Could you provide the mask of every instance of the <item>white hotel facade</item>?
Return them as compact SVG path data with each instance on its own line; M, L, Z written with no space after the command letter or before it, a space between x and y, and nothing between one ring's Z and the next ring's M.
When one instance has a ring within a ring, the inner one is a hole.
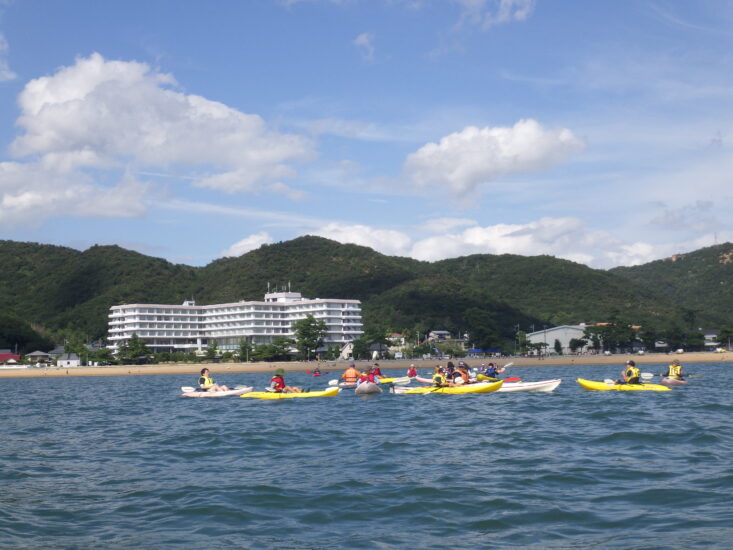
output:
M203 350L215 339L219 350L237 350L242 339L256 346L269 343L278 338L294 338L293 323L310 315L325 322L327 331L324 341L324 348L335 345L339 348L362 336L361 304L359 300L304 298L298 292L275 292L266 294L263 301L242 301L234 303L198 306L194 301L186 301L182 305L136 304L115 305L110 308L108 338L110 350L116 351L122 341L129 341L134 333L154 352L169 351L190 351Z

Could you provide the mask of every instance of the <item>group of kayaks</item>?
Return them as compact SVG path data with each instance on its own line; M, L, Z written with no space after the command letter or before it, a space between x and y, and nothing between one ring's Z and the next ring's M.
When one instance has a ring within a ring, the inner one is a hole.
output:
M253 386L241 386L225 391L201 391L193 387L181 387L183 397L218 397L237 396L264 400L333 397L345 389L354 389L355 394L360 395L378 394L383 392L385 387L391 392L397 394L476 394L496 392L540 392L551 393L561 384L562 379L554 379L530 382L524 382L516 377L499 380L478 374L474 383L448 386L436 386L431 378L417 376L379 379L379 383L368 382L358 383L350 383L331 380L328 387L322 390L293 393L281 393L270 391L254 391ZM611 380L599 381L577 378L577 382L583 389L593 391L670 391L672 387L686 385L687 381L663 376L658 384L647 382L648 378L639 384L619 384ZM408 385L413 381L429 385L414 387Z
M224 391L201 391L191 387L181 387L183 397L222 397L238 395L243 398L268 399L284 399L318 397L331 397L335 396L344 389L354 389L355 394L360 395L378 394L384 392L383 387L387 387L394 394L476 394L496 392L553 392L563 380L558 379L530 382L523 382L517 378L510 382L495 379L477 380L475 383L442 387L434 385L431 378L418 377L384 378L380 379L379 384L370 382L356 383L348 383L332 380L328 388L318 391L309 391L297 393L280 393L269 391L256 391L250 386L238 386L237 388ZM413 381L429 384L425 386L411 387L406 385Z

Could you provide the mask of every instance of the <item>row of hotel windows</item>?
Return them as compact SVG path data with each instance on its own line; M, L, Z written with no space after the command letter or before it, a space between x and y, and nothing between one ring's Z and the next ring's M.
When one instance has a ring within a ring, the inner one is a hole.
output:
M150 321L158 321L163 322L167 321L188 322L209 322L217 320L238 319L268 319L272 318L287 319L292 319L305 318L305 316L290 312L292 313L270 314L264 314L242 313L230 315L222 315L203 317L195 317L183 318L167 316L160 316L142 315L138 314L121 316L117 319L111 319L110 324L117 324L126 321L135 321L139 320ZM332 317L360 318L361 316L355 313L339 312L334 313L324 312L317 312L314 316L315 318Z
M207 309L179 309L145 308L129 308L112 309L112 315L136 314L141 313L163 315L205 315L227 313L235 313L245 311L283 311L283 310L296 311L332 309L343 310L341 309L356 310L361 310L360 306L356 304L326 304L322 303L316 304L302 304L294 305L290 303L277 306L245 306L225 308Z
M134 333L139 337L146 338L159 336L166 337L174 337L189 338L198 336L200 335L189 333L164 331L142 331ZM338 341L351 339L352 337L344 332L350 332L361 333L361 331L353 330L355 331L335 332L329 332L326 337L326 341ZM252 333L261 335L274 334L280 335L291 333L286 329L253 329ZM238 336L240 339L244 337L240 331L231 330L229 331L219 331L215 334L208 334L206 338L217 338L221 336ZM114 335L110 335L110 340L123 340L132 338L132 332L125 332L125 333Z

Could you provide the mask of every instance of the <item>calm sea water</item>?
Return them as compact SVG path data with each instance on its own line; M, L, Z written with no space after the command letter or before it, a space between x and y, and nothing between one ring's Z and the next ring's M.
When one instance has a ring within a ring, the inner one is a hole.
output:
M583 392L575 382L577 376L594 379L615 378L621 366L512 368L510 373L526 380L564 378L554 395L521 393L458 396L380 395L367 400L347 391L335 398L271 402L236 398L190 399L179 397L179 387L196 381L185 375L52 379L0 379L2 432L0 440L0 548L261 548L284 549L398 548L686 548L730 548L733 544L733 366L711 363L688 365L689 371L703 376L672 392ZM266 385L266 375L221 374L216 377L221 383ZM288 381L322 388L331 376L315 379L304 374L288 374ZM659 366L644 365L642 371L659 371Z

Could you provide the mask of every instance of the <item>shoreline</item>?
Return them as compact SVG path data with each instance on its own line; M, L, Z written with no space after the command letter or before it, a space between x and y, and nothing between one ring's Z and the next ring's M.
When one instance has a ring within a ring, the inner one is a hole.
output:
M98 367L56 367L0 368L0 378L30 378L80 376L118 376L198 374L203 367L210 368L214 374L219 375L230 373L269 373L280 367L289 372L303 372L312 370L318 366L324 373L342 371L347 368L349 361L340 361L302 362L216 363L136 365L121 365ZM678 359L683 364L705 362L733 362L733 352L720 353L710 352L693 352L681 354L666 354L662 353L643 355L620 354L616 355L578 355L550 356L542 359L531 357L510 357L479 359L468 358L463 360L471 367L477 367L484 363L493 362L501 366L510 363L515 367L532 367L614 365L623 366L627 360L632 359L639 365L648 364L669 364L674 359ZM383 370L406 370L412 363L419 369L431 369L438 364L445 364L447 360L399 359L401 360L377 360ZM358 368L375 362L360 360L355 362ZM459 360L453 359L454 364Z

